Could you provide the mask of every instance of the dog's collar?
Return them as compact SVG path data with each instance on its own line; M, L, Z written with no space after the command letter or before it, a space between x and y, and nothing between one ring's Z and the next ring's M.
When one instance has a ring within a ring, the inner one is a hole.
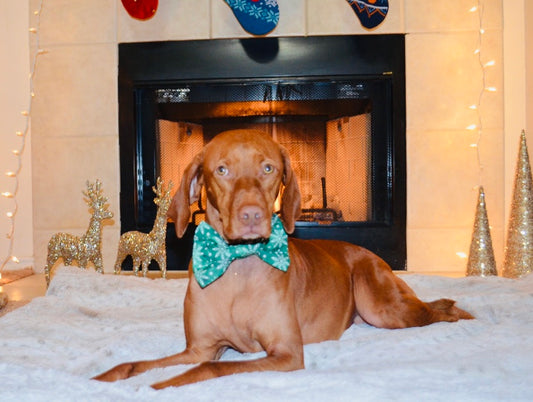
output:
M192 259L193 263L193 270L196 280L202 288L206 287L224 274L231 262L237 259L244 258L252 255L256 255L270 265L284 272L286 272L290 264L288 249L288 237L278 216L273 213L271 224L271 234L268 242L263 243L236 245L229 245L213 227L203 221L198 226L195 232L194 238Z

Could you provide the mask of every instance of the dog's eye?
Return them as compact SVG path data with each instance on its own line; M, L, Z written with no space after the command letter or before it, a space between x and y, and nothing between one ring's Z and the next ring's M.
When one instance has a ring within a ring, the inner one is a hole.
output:
M215 170L218 175L223 176L227 175L228 171L228 170L225 166L221 165L222 166L218 166Z
M265 164L263 168L265 174L269 174L273 172L274 171L274 167L270 164Z

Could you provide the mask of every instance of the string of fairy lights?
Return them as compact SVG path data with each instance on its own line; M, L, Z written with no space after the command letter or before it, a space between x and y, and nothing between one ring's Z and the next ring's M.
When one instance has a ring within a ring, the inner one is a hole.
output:
M40 18L43 6L43 1L41 0L37 9L33 14L35 15L35 27L30 28L29 32L35 36L35 45L37 49L32 58L30 66L29 83L30 89L28 105L28 109L20 112L25 119L25 124L23 130L16 131L15 135L19 138L19 147L12 150L12 154L16 157L16 168L5 172L6 176L12 179L12 184L11 189L3 191L0 194L11 201L12 205L9 211L5 214L9 221L9 230L6 235L8 242L7 256L3 260L0 266L0 276L6 265L11 262L16 263L20 262L13 252L15 238L16 220L19 209L17 198L20 184L19 176L23 168L23 158L30 129L31 110L34 96L34 79L38 57L45 52L40 46L39 38Z
M482 82L481 89L478 96L477 102L468 107L476 112L477 122L467 126L468 130L477 131L477 138L476 142L471 144L470 146L476 149L476 153L479 171L479 179L478 186L480 186L482 182L482 175L484 167L482 163L480 148L480 144L482 139L483 129L483 125L481 107L484 96L487 92L495 92L497 91L496 87L487 85L487 69L491 67L495 66L495 60L491 60L485 61L483 51L482 53L483 38L485 31L483 24L484 10L484 5L482 1L478 0L477 5L472 7L469 11L475 13L477 13L479 21L479 27L477 44L474 53L477 57L478 62L482 73Z
M476 122L467 126L466 129L477 133L476 141L469 145L476 150L476 154L478 169L478 182L474 189L478 189L482 186L484 166L482 162L481 151L481 144L483 137L482 103L485 96L488 92L496 92L498 88L488 85L487 80L487 73L488 69L496 65L495 59L486 60L483 51L483 38L485 33L484 22L484 5L482 0L478 0L476 5L472 6L468 11L472 13L477 13L479 23L477 43L474 52L481 71L481 88L476 102L467 107L475 112ZM456 253L460 258L467 259L468 254L464 252L460 251Z

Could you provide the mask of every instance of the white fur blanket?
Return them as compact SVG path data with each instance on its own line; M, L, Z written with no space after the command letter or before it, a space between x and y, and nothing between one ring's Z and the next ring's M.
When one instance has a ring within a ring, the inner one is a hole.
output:
M125 276L102 275L74 268L60 268L46 295L0 318L0 400L5 401L269 401L368 401L376 400L435 401L531 400L533 393L533 274L518 280L473 277L456 279L418 275L402 276L424 301L447 296L456 299L459 306L474 314L477 320L435 324L425 327L400 330L384 330L361 324L351 326L339 340L305 346L305 370L286 373L266 372L233 375L183 387L154 391L148 385L180 373L189 367L181 366L154 370L124 381L105 383L89 380L93 376L124 361L156 358L181 351L184 347L182 304L187 280L154 280ZM256 356L227 352L222 359L248 359Z

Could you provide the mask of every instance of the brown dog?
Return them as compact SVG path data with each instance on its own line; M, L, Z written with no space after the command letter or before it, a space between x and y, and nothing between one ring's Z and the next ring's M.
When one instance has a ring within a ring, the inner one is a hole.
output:
M121 364L95 378L104 381L112 381L126 378L154 368L180 364L201 364L174 378L152 386L157 389L169 386L177 386L235 373L265 370L291 371L304 368L303 344L338 339L357 317L376 327L389 328L402 328L427 325L439 321L454 321L473 318L470 314L454 306L454 300L442 299L428 303L422 302L406 284L396 276L385 262L368 250L345 242L321 240L302 240L290 238L289 242L290 266L286 272L274 268L255 255L234 260L220 278L202 288L189 268L190 278L184 304L184 323L187 348L181 353L161 359ZM182 236L189 222L190 214L189 205L199 199L201 187L205 186L207 197L206 222L230 244L264 241L271 236L274 203L282 184L283 189L280 215L286 232L291 233L300 212L300 193L290 163L287 151L268 136L256 131L237 130L220 134L212 140L188 167L173 201L169 215L175 222L177 236ZM251 361L217 361L228 347L246 353L265 351L267 356Z

